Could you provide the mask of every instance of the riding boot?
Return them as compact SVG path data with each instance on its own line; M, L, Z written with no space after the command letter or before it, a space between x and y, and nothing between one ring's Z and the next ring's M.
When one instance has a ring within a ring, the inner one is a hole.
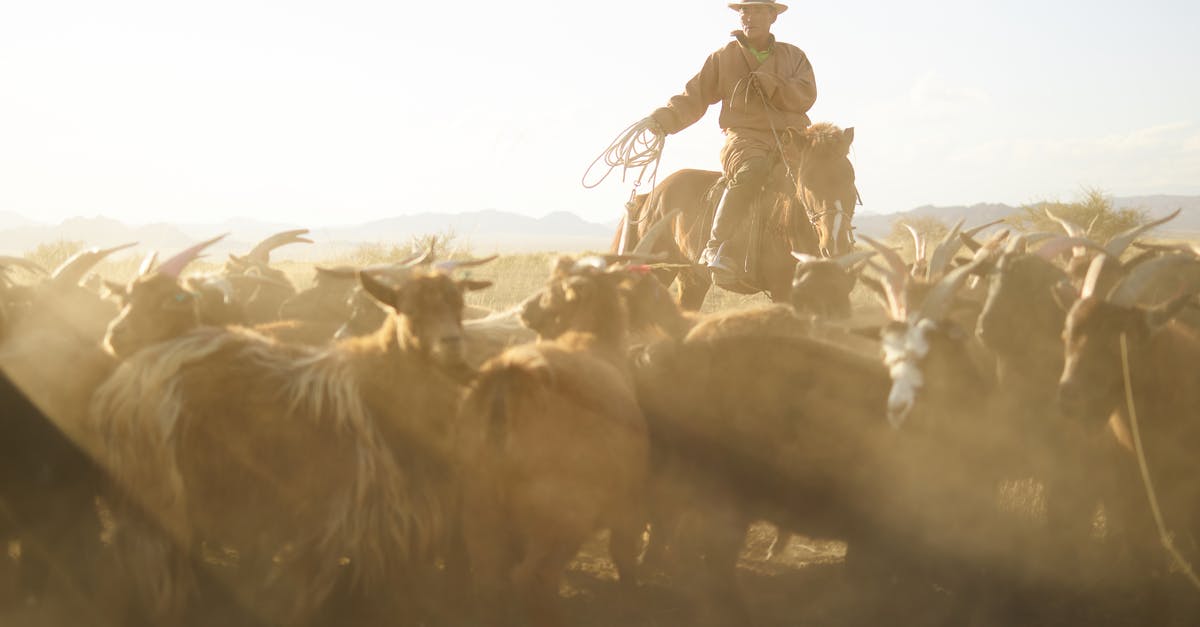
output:
M739 168L729 180L728 187L715 213L710 237L699 261L717 271L732 273L737 273L737 263L728 255L722 258L721 249L734 235L762 190L769 172L766 159L756 158L748 161Z

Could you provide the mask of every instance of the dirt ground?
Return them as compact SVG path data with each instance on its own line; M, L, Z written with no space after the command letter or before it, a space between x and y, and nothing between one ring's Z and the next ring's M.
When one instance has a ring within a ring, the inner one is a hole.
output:
M895 580L865 583L847 575L844 543L816 541L796 536L769 561L766 553L776 535L773 526L758 523L749 532L739 565L738 582L756 627L862 627L884 625L998 627L1064 626L1113 627L1200 626L1200 605L1196 591L1181 588L1164 595L1170 586L1158 586L1159 595L1134 593L1127 587L1094 590L1086 594L1041 591L1032 597L1018 598L1002 592L963 604L951 592L929 583ZM649 575L631 596L623 593L608 555L606 537L590 540L571 565L559 590L569 626L583 627L694 627L707 624L696 599L688 597L663 575ZM87 608L68 610L51 599L6 602L0 612L0 627L74 627L87 625ZM461 617L427 623L424 627L477 627L457 609L447 613ZM198 620L205 627L226 627L222 621ZM331 621L328 627L341 627L355 624L347 621Z

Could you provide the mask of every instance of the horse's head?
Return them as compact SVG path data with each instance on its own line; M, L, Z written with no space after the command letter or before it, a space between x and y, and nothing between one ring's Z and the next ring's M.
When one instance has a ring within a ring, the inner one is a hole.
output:
M841 129L829 123L819 123L804 129L789 128L784 132L783 143L784 156L796 174L797 182L797 194L804 202L819 242L819 251L823 256L830 257L851 251L851 223L857 199L854 170L847 156L854 137L854 128Z

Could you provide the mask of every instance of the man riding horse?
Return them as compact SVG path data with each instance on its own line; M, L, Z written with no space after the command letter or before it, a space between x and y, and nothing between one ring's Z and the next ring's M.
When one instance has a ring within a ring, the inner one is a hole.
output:
M738 265L723 247L729 242L763 189L777 161L774 157L779 150L779 138L785 129L805 129L810 123L807 113L816 100L815 78L810 62L803 51L792 45L776 41L770 30L779 14L787 10L787 6L773 0L748 0L727 5L739 13L742 29L732 33L734 40L709 56L699 73L688 82L683 92L671 98L666 106L655 110L648 119L650 128L659 134L675 134L698 121L712 103L721 102L719 123L727 138L720 156L728 188L714 216L710 238L699 260L717 273L734 276Z

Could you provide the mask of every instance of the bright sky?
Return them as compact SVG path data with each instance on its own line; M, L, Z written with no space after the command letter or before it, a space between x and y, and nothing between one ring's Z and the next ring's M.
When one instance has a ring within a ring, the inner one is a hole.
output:
M317 225L359 222L408 212L501 209L536 215L567 209L595 221L616 219L629 190L616 179L590 191L578 183L587 164L622 130L676 93L737 25L737 15L717 0L612 0L584 3L441 2L208 0L204 2L39 0L0 5L0 208L44 221L99 213L130 222L213 221L235 216ZM1075 196L1082 186L1098 186L1112 194L1200 193L1200 8L1196 0L905 0L794 2L773 28L778 38L805 49L814 64L820 93L812 119L856 127L855 162L867 211L889 212L929 203L1021 202ZM662 173L683 167L716 168L721 137L714 107L700 123L668 139Z

